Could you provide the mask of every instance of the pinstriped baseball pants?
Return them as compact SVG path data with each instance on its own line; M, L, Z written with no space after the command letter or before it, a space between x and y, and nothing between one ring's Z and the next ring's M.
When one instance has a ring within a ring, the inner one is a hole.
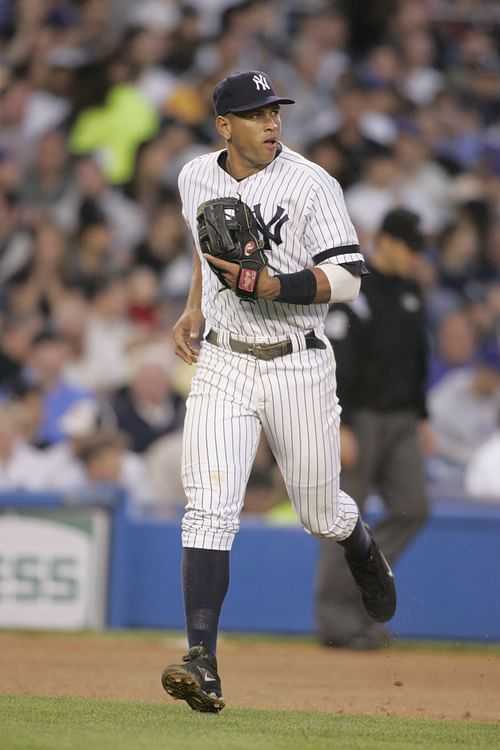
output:
M247 484L262 428L282 474L293 506L306 531L321 537L342 540L350 535L358 519L358 508L351 497L339 489L339 431L340 411L336 397L335 364L332 348L303 350L268 361L240 354L203 342L196 371L187 400L183 442L182 479L187 502L182 524L183 547L229 550L237 532Z

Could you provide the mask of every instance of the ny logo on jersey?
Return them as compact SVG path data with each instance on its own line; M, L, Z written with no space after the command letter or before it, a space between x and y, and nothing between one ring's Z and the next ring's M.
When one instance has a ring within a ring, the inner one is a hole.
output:
M270 90L270 85L267 80L263 74L255 74L252 79L255 84L258 91Z
M271 241L278 245L282 243L281 232L282 227L289 218L282 207L278 206L271 220L267 224L264 220L262 216L260 204L257 204L252 208L258 225L268 244Z

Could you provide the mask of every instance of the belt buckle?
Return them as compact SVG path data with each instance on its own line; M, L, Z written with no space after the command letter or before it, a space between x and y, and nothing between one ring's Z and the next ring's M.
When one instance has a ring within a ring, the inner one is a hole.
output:
M275 350L275 346L270 344L265 345L255 345L255 356L260 359L265 361L269 361L276 356Z
M283 356L286 352L287 342L277 342L273 344L256 345L256 351L255 356L265 361L269 361L277 357Z
M250 344L248 348L246 353L258 359L265 360L270 360L276 356L275 351L275 345L269 344Z
M247 349L246 353L257 358L265 361L269 361L277 357L285 355L287 353L288 341L283 341L270 344L250 344Z

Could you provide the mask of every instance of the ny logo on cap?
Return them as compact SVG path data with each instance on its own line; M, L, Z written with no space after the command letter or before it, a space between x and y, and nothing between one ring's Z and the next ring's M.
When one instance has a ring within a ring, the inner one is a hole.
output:
M255 74L252 79L255 84L258 91L270 90L270 86L267 80L263 74Z

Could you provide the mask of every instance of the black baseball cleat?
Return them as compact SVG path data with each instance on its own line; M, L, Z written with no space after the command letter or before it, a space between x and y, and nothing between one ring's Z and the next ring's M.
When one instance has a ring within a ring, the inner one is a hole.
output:
M218 674L216 657L202 645L189 648L188 654L182 657L184 664L175 664L167 666L163 672L161 680L163 687L169 695L178 700L185 700L194 711L202 712L217 713L221 711L225 705L221 692L221 682Z
M366 526L368 532L372 538L372 544L368 556L363 560L351 560L345 553L345 558L361 595L366 611L376 622L386 622L394 616L396 609L396 589L393 574L390 567L371 534L370 529Z

